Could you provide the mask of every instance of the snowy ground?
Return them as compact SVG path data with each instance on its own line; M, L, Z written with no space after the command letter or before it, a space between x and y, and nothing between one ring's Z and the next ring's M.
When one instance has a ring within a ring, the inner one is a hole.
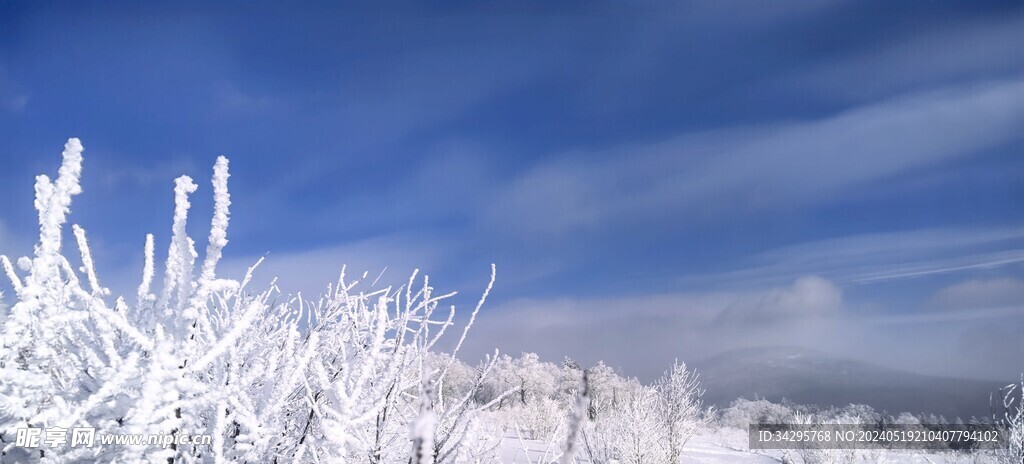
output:
M707 431L694 437L686 446L683 462L690 463L747 463L766 464L783 462L783 452L779 450L758 450L753 452L747 451L747 436L745 431L736 429L726 429L715 431ZM890 452L877 456L862 456L857 463L894 464L944 464L978 462L990 462L984 459L975 460L976 456L948 456L941 453L924 454L913 451ZM513 436L508 436L503 443L503 464L547 464L554 462L552 449L537 441L525 440L521 442ZM793 453L793 460L798 463L802 461L798 454Z
M746 452L741 449L734 449L732 445L724 443L712 436L700 436L694 438L686 448L684 462L693 463L779 463L781 459L763 455ZM515 436L506 438L503 444L503 464L548 464L553 461L552 449L537 441L525 440L521 443ZM782 453L777 453L780 458Z
M709 434L702 434L695 437L688 442L684 451L684 462L697 463L776 463L781 462L782 453L774 450L764 451L753 453L746 451L746 445L747 435L743 431L730 429L729 433Z

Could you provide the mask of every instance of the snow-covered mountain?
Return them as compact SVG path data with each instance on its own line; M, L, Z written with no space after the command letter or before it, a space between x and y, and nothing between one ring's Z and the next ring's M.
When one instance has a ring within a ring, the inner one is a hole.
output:
M887 368L864 362L836 358L808 349L789 347L771 347L734 350L711 357L691 365L699 371L702 384L706 389L705 402L723 407L738 397L752 398L756 395L774 402L786 398L797 403L825 406L833 405L840 406L852 403L868 404L876 409L896 413L903 411L941 414L948 418L990 415L989 395L1005 383L928 376Z

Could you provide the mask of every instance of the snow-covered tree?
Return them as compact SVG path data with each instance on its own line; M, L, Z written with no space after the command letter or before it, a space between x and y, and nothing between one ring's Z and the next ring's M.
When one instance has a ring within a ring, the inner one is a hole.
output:
M471 402L491 367L480 370L468 390L455 390L455 399L420 388L426 371L432 384L442 385L454 362L453 356L436 371L430 371L428 355L453 323L455 308L438 312L439 305L454 293L437 295L425 276L418 284L416 271L402 287L373 288L342 276L315 300L282 294L275 284L260 291L249 286L259 261L239 280L219 278L216 270L227 240L229 218L228 159L218 157L213 176L214 212L202 261L187 230L189 196L199 188L187 175L175 180L173 221L161 288L155 289L154 236L146 236L142 279L134 299L116 298L99 281L83 227L72 226L80 267L63 255L63 231L73 197L81 192L82 146L76 138L68 140L56 181L39 175L34 189L41 234L32 256L17 259L17 267L4 255L0 263L14 290L14 302L0 313L0 453L16 461L193 462L407 462L416 430L434 429L431 462L456 462L458 440L466 435L480 406ZM28 450L14 448L16 430L27 427L95 427L98 434L210 434L211 444L64 447ZM489 291L490 283L461 334L455 356ZM438 419L434 428L424 419L423 405Z
M615 457L622 464L655 464L667 462L668 456L668 439L660 414L659 395L655 388L634 383L621 400L621 405L613 410L609 421Z
M556 390L555 394L559 400L568 404L574 402L580 386L580 382L584 371L578 362L566 356L558 367L558 371L556 375Z
M662 423L665 431L670 464L677 464L681 462L683 447L696 431L707 423L711 412L705 412L701 398L704 392L700 387L698 375L684 364L676 361L668 371L656 382L654 387L657 393Z
M785 423L794 415L793 405L774 403L764 399L756 399L752 400L740 398L733 401L728 408L719 411L717 423L720 427L746 428L751 424L778 424Z
M601 415L606 414L618 407L622 397L630 387L628 382L616 373L614 369L606 365L603 361L599 361L596 365L588 369L588 377L591 387L590 420L597 420Z
M521 353L523 354L513 362L513 373L516 383L516 395L518 400L525 405L532 401L550 398L554 398L556 391L556 387L558 368L553 364L540 361L539 356L535 353Z
M532 401L544 398L554 398L556 394L558 374L558 367L553 364L540 361L539 356L534 353L522 353L520 357L514 358L507 355L502 355L496 360L493 372L482 387L477 398L479 402L489 402L509 389L513 390L513 394L498 402L499 409L514 405L527 405Z
M609 464L614 462L638 464L668 462L667 437L663 420L659 391L652 386L644 386L635 379L623 379L602 362L587 371L590 397L588 419L580 431L580 444L581 456L595 464Z
M532 401L525 405L517 405L503 411L503 422L509 429L516 429L525 439L538 440L548 443L554 443L561 442L567 418L567 408L556 400L548 398L540 398Z

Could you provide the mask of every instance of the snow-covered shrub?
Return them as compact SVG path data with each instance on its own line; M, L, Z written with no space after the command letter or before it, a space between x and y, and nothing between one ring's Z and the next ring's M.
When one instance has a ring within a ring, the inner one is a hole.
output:
M668 462L669 451L667 447L668 442L662 415L659 393L654 387L642 385L634 379L626 380L607 377L604 380L606 388L614 385L614 389L608 389L605 394L614 392L614 400L606 397L607 402L599 409L597 415L582 427L580 440L581 456L592 463L599 464L607 464L615 462L636 464ZM590 412L593 417L595 411L592 398ZM588 370L588 379L592 378L593 370Z
M676 361L670 369L655 383L654 388L657 393L661 424L666 436L669 457L668 463L677 464L681 462L683 447L698 429L706 425L712 416L713 410L705 411L701 398L704 392L700 386L698 375L684 364Z
M453 462L457 464L492 464L501 462L501 454L504 441L504 431L495 423L487 420L485 415L476 415L471 421L462 440L460 448Z
M668 441L659 408L659 394L654 388L637 384L623 398L620 406L614 409L609 420L615 459L624 464L655 464L667 462L669 454Z
M906 425L918 425L922 424L921 419L911 413L907 412L902 412L891 421L895 424Z
M746 429L752 424L777 424L786 423L794 414L792 405L775 403L762 399L751 400L743 398L739 398L731 403L729 407L721 410L716 421L718 426Z
M995 454L1000 464L1024 464L1024 375L1022 375L1020 383L1007 385L1003 390L1003 417L997 417L997 423L1005 427L1008 446L1005 450L1001 450Z
M857 461L858 454L858 450L850 449L831 449L824 447L816 447L812 445L804 448L800 448L795 450L798 455L800 455L804 464L852 464ZM827 418L822 416L817 416L813 414L797 413L790 419L792 424L817 424L821 425L828 424L859 424L858 419L852 416L847 416Z
M597 464L606 464L612 462L615 456L615 450L613 446L615 438L612 428L610 426L610 420L589 420L584 423L582 428L580 438L580 450L579 454L588 461Z
M558 442L562 441L561 433L564 432L568 411L567 407L556 400L548 398L541 398L524 405L509 407L497 412L493 417L508 430L516 430L525 439L546 442Z
M839 423L876 424L882 423L882 414L874 410L871 406L863 404L850 404L839 408L831 408L818 414L819 416L839 421ZM852 422L841 422L845 420Z
M472 384L462 396L446 397L442 389L434 400L434 408L437 412L434 451L435 461L441 463L455 462L460 459L465 439L473 433L478 439L485 438L483 434L494 429L490 427L474 427L474 423L479 425L484 418L484 413L510 394L512 390L507 391L487 403L478 403L473 400L493 370L497 357L497 353L492 357L488 357L478 368ZM443 383L447 376L448 368L438 373L437 382Z
M580 456L595 464L620 463L671 463L680 462L684 445L697 430L707 424L714 414L713 410L705 410L700 398L703 394L696 374L681 363L676 363L652 385L646 386L633 379L624 379L608 366L600 362L587 371L590 394L588 420L582 424L580 435ZM571 363L563 363L563 371L572 372L576 367Z
M618 454L616 447L617 436L619 425L615 423L619 417L617 410L623 403L628 391L639 386L619 376L613 369L602 362L598 362L596 365L586 370L590 397L587 403L587 418L580 430L580 456L593 464L608 464L614 462ZM570 363L564 367L568 372L572 372L573 367Z
M63 229L73 197L81 192L82 146L76 138L68 140L56 181L41 175L34 186L41 234L32 256L17 259L18 270L5 255L0 262L14 289L14 303L0 314L0 441L4 455L16 461L191 462L408 462L412 443L430 437L429 462L458 462L462 440L471 433L482 434L473 422L482 407L471 402L494 363L484 363L467 389L423 389L423 378L442 386L455 361L451 356L432 369L427 355L452 324L455 309L435 314L440 302L453 294L436 295L425 276L418 285L415 272L404 287L376 289L342 277L315 301L282 295L275 285L261 291L249 287L255 265L239 281L217 277L216 268L226 242L229 218L228 159L218 158L213 173L214 213L202 262L186 229L190 195L199 187L186 175L175 180L175 207L161 289L155 290L154 237L146 236L143 276L134 300L113 298L97 277L84 228L72 226L79 253L77 269L62 252ZM97 434L210 434L213 443L28 449L14 447L16 430L28 427L95 427ZM490 289L489 284L456 346L457 352Z

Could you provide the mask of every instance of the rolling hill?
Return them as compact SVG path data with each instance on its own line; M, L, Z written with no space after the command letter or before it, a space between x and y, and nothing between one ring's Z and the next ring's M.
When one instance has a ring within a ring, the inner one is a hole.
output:
M734 350L711 357L691 365L699 372L702 384L706 389L705 402L723 407L740 397L751 398L762 397L771 401L779 401L785 398L797 403L823 406L841 406L853 403L867 404L880 411L940 414L950 419L957 417L990 416L989 395L1005 383L928 376L888 368L859 361L839 359L808 349L788 347Z

